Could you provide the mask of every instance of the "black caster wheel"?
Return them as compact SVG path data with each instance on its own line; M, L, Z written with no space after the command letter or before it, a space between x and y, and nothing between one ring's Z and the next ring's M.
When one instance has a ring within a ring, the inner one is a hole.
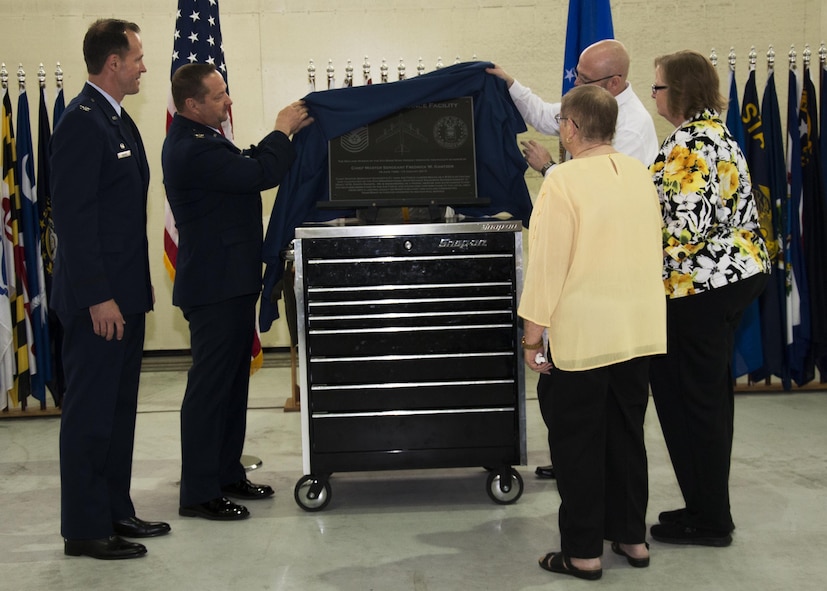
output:
M514 469L510 468L508 473L510 477L504 481L499 471L491 471L487 478L486 491L491 500L498 504L505 505L514 503L519 499L523 492L524 486L522 478L518 472Z
M298 480L294 490L294 498L297 504L304 510L310 512L320 511L328 505L332 496L331 487L327 480L321 480L312 475L306 475Z

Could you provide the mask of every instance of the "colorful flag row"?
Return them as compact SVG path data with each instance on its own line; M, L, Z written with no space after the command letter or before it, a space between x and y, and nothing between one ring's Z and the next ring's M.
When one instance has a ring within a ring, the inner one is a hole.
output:
M44 84L40 86L38 151L35 159L27 93L22 83L18 95L16 124L13 119L12 98L6 83L7 76L3 76L2 127L2 182L0 186L4 223L0 261L0 410L18 407L25 410L33 396L44 409L47 403L46 390L50 390L56 407L60 405L65 388L62 381L62 373L54 366L59 363L59 323L49 311L48 304L55 241L52 229L47 149L51 133ZM63 90L59 89L53 108L53 120L57 121L64 109Z
M759 104L754 68L750 70L743 96L742 107L738 108L738 98L734 70L730 71L730 100L727 125L744 150L750 169L754 192L762 205L762 231L775 262L771 279L761 297L745 315L738 334L734 369L736 376L749 374L751 381L757 382L774 376L780 378L784 390L790 390L794 384L802 387L815 379L817 369L823 383L827 377L827 195L823 176L827 168L827 134L819 134L819 119L824 126L827 115L827 70L822 66L818 70L821 97L817 97L809 62L805 61L803 71L799 72L793 60L788 75L786 138L783 132L777 94L774 69L770 68L763 97Z

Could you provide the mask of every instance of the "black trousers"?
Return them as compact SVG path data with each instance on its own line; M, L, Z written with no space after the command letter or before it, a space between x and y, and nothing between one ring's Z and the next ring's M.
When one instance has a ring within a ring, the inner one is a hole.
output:
M555 369L537 386L546 389L540 398L540 404L549 421L549 443L554 452L554 463L560 497L559 522L562 550L566 555L581 558L594 558L602 555L604 539L633 544L644 542L646 534L645 517L648 500L648 478L643 426L648 399L649 357L644 357L592 370L571 372Z
M688 526L729 532L734 528L730 509L729 480L733 437L734 409L733 377L731 368L735 333L745 309L763 291L768 275L760 274L720 288L667 301L667 354L653 358L651 366L651 382L653 398L677 480L686 504Z
M137 402L145 329L145 314L126 315L123 339L107 341L94 333L89 312L59 315L64 328L63 347L63 361L67 386L61 409L60 450L61 494L61 534L68 539L93 539L106 537L113 534L112 523L135 515L130 489Z
M255 311L256 295L242 296L210 305L182 308L189 323L191 338L192 361L181 411L182 474L180 492L180 506L187 506L205 502L222 496L221 487L245 478L245 471L240 461L245 438L251 352L255 331Z

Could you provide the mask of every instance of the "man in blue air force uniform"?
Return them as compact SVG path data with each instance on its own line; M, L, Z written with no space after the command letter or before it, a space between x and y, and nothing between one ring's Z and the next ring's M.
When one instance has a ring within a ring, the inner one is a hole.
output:
M171 91L176 109L161 155L166 193L176 221L179 238L173 304L181 308L190 326L192 362L181 412L182 468L179 515L216 520L239 520L250 516L247 508L226 498L259 499L273 495L271 486L254 484L247 480L240 460L245 436L251 350L256 326L255 307L261 288L263 227L260 192L278 185L296 157L289 136L313 122L301 100L279 111L273 130L258 145L242 152L218 131L228 117L231 102L222 76L210 64L187 64L174 72Z
M105 559L131 558L146 555L146 547L120 537L143 538L162 535L171 531L167 523L138 520L130 495L131 472L138 390L145 331L145 314L152 309L154 300L149 271L146 204L150 171L139 131L120 103L125 96L138 93L141 73L145 72L139 26L122 20L106 19L93 22L84 39L83 50L89 81L67 107L51 139L51 187L54 223L58 241L51 300L64 328L63 357L67 388L62 407L60 441L61 497L61 533L65 539L64 554Z

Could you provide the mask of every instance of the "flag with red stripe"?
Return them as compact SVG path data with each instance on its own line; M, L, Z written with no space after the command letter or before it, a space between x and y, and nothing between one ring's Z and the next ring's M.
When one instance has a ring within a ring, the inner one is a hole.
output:
M220 23L218 0L179 0L175 26L170 77L180 66L190 63L211 63L223 77L229 88ZM169 204L165 200L164 263L170 276L174 282L178 247L178 234ZM251 374L260 368L263 362L263 356L258 327L256 329L251 357ZM222 132L228 139L233 140L232 117L232 109L230 116L222 125ZM175 111L170 91L168 98L168 105L166 123L168 129Z

